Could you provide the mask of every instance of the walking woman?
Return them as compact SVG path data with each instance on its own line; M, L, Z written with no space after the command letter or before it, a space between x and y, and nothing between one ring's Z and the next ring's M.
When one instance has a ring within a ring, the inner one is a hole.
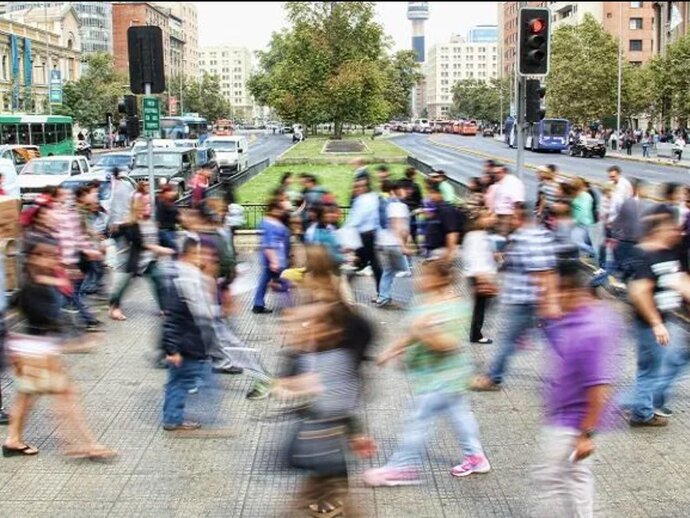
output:
M37 455L40 451L26 442L22 436L29 411L37 396L49 394L56 397L56 417L70 429L63 436L75 444L66 454L75 458L111 459L116 454L98 443L86 424L78 400L78 393L60 357L60 350L64 344L62 338L61 300L60 287L68 286L70 282L66 277L56 275L60 267L58 248L54 240L36 240L28 246L26 258L26 275L19 299L19 306L26 319L26 334L11 335L8 341L9 359L14 368L17 392L8 429L8 436L2 447L4 457Z
M384 467L367 471L364 475L364 482L371 486L392 486L417 484L421 482L418 471L429 430L437 417L443 413L448 414L458 434L464 461L451 469L451 476L464 477L476 473L486 473L490 471L490 465L484 453L479 437L479 427L470 406L469 398L466 393L472 369L472 360L468 350L462 346L469 318L469 311L453 291L453 279L452 266L441 258L425 261L416 282L420 302L413 310L406 330L401 330L401 336L381 354L377 362L381 365L401 356L413 381L416 395L416 409L405 427L403 438L396 451Z
M130 245L129 257L126 264L124 276L110 298L110 318L117 321L125 321L126 317L120 308L121 302L134 277L147 276L153 284L154 294L160 308L162 283L157 263L158 256L171 256L176 252L172 249L159 246L158 241L158 230L156 225L150 218L150 213L146 214L147 206L144 199L136 198L132 202L130 222L122 226L122 231Z
M492 340L483 336L482 330L486 308L491 299L497 295L498 289L496 278L497 270L492 241L487 231L493 224L493 219L488 211L481 211L475 221L473 230L467 233L463 241L463 256L465 273L471 286L474 297L474 303L469 338L472 343L491 344Z

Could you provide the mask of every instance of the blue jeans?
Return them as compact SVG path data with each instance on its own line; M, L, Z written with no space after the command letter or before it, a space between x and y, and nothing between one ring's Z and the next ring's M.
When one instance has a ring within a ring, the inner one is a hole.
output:
M421 464L420 457L425 445L429 429L435 418L444 413L448 414L458 435L462 451L465 457L484 453L479 437L479 427L470 407L468 395L460 393L431 392L417 396L416 401L416 409L404 428L403 438L396 451L387 463L387 467L403 468L416 467Z
M536 306L531 304L505 304L502 311L503 323L503 327L497 341L499 349L490 366L488 376L494 383L499 384L503 381L509 360L516 351L518 340L529 330L535 326L536 320Z
M653 396L657 387L659 386L661 371L666 351L657 341L650 326L635 317L634 325L637 347L637 370L634 393L631 406L631 421L644 422L651 420L654 414Z
M625 281L632 276L632 271L633 267L632 265L634 258L634 248L637 243L628 241L619 241L614 250L614 258L616 267L621 273L621 280Z
M281 271L275 272L271 271L268 265L264 265L262 271L255 295L253 305L255 307L265 307L265 298L268 287L271 280L280 281L280 277Z
M594 234L596 230L595 225L576 225L573 230L572 235L573 240L578 247L580 251L592 257L593 257L595 264L599 265L599 250L597 246L595 246L595 238Z
M159 244L164 247L172 249L176 252L175 257L177 254L178 250L176 237L177 237L176 231L172 230L159 230Z
M690 362L690 347L687 340L687 336L682 336L682 338L671 342L667 348L664 359L659 380L654 395L654 408L665 408L669 390L672 385L683 373ZM674 331L671 326L667 326L672 336Z
M382 247L378 250L383 269L381 280L379 286L379 300L387 301L392 299L392 288L395 277L398 272L404 272L410 269L400 247L393 246L391 247Z
M82 288L83 280L80 279L73 281L73 290L72 295L68 297L64 297L64 302L63 306L71 304L78 312L81 317L87 325L95 323L98 321L96 317L85 302L82 293Z
M211 363L205 360L194 359L183 357L183 363L178 367L170 365L168 369L168 379L165 390L165 397L163 411L163 425L176 426L181 424L184 420L184 413L185 405L189 389L197 384L198 380L206 380L210 378L211 374Z
M104 273L105 275L104 265L102 261L89 261L89 267L81 286L81 292L82 296L90 294L98 293L102 288Z

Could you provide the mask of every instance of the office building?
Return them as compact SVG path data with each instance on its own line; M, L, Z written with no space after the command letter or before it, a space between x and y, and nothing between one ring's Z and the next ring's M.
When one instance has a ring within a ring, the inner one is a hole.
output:
M257 109L247 87L247 82L251 74L252 66L252 52L246 47L219 46L215 47L204 47L200 48L199 68L200 72L218 76L220 80L221 92L230 103L233 110L233 118L247 120L254 118Z
M498 39L498 29L497 25L478 25L471 28L468 32L467 41L470 43L496 43Z

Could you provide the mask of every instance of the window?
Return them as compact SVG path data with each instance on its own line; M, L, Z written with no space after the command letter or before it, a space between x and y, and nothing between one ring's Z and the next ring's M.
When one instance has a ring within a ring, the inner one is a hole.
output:
M30 125L31 129L31 143L34 145L42 145L46 142L44 140L43 129L43 125L40 123L37 124L35 123Z
M643 2L630 2L630 7L633 8L642 8L643 6Z
M26 145L30 144L29 129L29 124L18 124L18 140L17 144Z
M635 66L641 66L642 64L642 62L640 61L629 61L630 65Z
M629 40L629 51L642 51L643 49L643 44L642 40Z
M45 144L52 144L57 143L58 139L57 138L56 124L45 124Z
M643 29L643 19L638 17L634 18L630 18L629 23L629 28L632 30L636 30Z

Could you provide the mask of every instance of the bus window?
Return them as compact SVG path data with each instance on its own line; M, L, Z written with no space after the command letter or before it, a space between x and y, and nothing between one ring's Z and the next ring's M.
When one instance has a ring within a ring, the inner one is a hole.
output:
M12 145L17 143L17 124L3 124L3 144Z
M33 123L30 125L31 131L31 144L38 146L42 145L46 142L44 138L43 128L43 124L39 123Z
M17 144L23 145L27 145L31 144L30 139L29 124L18 124L18 139Z
M47 123L45 126L45 144L53 144L58 142L57 128L55 124L51 123Z
M58 141L60 142L68 139L71 138L71 129L69 124L59 123L57 124L56 124L58 131ZM68 131L69 129L69 133L68 135Z

